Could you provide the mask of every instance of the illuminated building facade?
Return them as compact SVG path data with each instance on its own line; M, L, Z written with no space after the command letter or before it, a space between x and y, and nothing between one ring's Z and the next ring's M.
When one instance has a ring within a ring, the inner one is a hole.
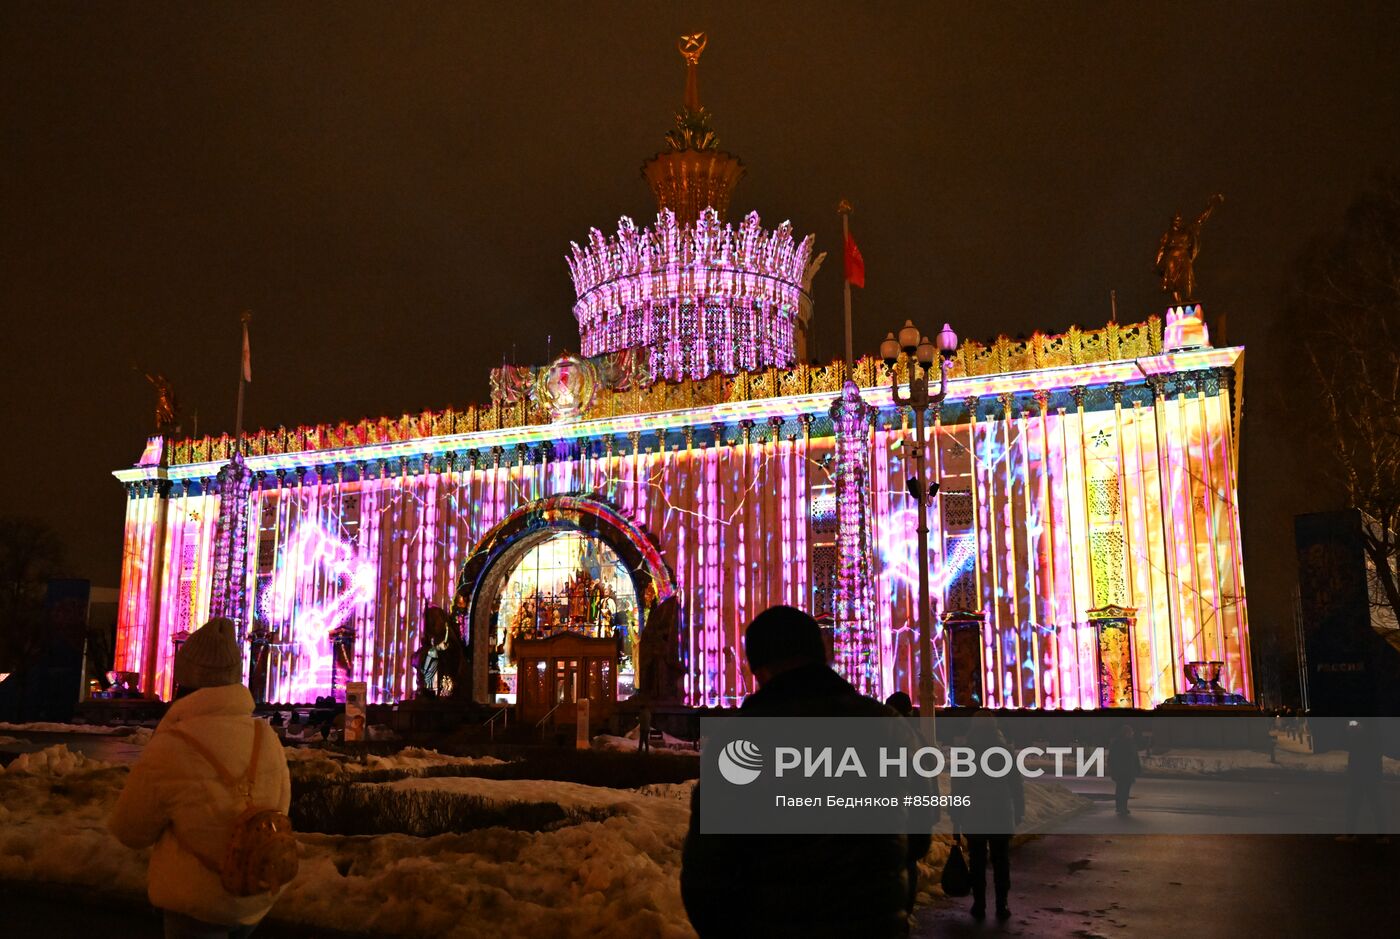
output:
M810 318L811 243L749 217L733 227L723 217L743 165L719 150L694 90L694 58L687 56L690 82L669 151L643 167L661 210L655 227L640 230L625 218L615 238L596 233L570 257L582 349L538 368L506 365L491 374L491 403L353 423L258 431L243 438L245 474L227 472L234 448L228 435L156 443L135 467L116 472L128 495L117 668L139 674L143 691L168 697L173 650L208 614L216 593L237 596L248 655L248 682L265 701L307 701L354 680L367 682L374 702L412 698L428 607L452 609L471 655L471 693L477 700L513 700L521 684L513 644L563 632L616 640L617 659L572 682L616 681L619 698L645 683L648 621L673 598L677 616L669 655L687 705L733 707L755 687L743 660L742 629L762 608L785 602L831 618L834 663L865 692L880 696L918 686L916 508L906 491L909 414L893 405L884 367L873 359L815 367L805 363L801 337ZM974 625L981 702L989 706L1058 709L1156 705L1185 690L1187 662L1221 662L1224 687L1253 695L1236 495L1242 348L1211 348L1190 308L1135 324L960 346L947 399L929 422L929 463L941 489L931 521L933 600L940 618ZM951 644L941 627L934 641L937 694L946 695Z

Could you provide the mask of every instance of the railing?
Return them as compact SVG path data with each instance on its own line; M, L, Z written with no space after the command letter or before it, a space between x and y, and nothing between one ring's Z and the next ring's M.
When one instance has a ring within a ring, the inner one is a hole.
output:
M546 721L550 719L555 712L566 702L560 701L543 716L537 722L535 726L538 728L542 728Z
M501 720L501 726L504 731L508 727L510 710L510 705L502 707L491 715L484 723L487 728L491 740L494 740L494 735L495 723L499 717Z

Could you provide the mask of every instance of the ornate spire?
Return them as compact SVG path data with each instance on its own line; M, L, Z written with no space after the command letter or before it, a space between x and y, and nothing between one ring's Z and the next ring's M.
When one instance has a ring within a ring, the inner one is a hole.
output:
M725 218L733 189L745 171L739 158L718 149L718 138L710 124L710 114L700 103L698 87L698 62L709 40L703 31L680 36L676 47L686 63L687 74L683 107L676 112L675 127L665 135L669 150L654 156L643 165L642 173L650 185L657 200L659 210L671 209L682 224L694 222L705 208L713 207L721 219Z
M672 151L695 150L718 150L718 137L710 126L710 115L700 103L698 88L698 61L707 44L706 33L700 32L682 36L677 42L677 48L686 62L687 74L683 107L676 112L676 127L666 134L665 138Z
M687 64L687 80L685 96L685 110L696 111L701 110L698 91L698 61L707 44L707 34L703 32L681 35L677 42L677 48Z

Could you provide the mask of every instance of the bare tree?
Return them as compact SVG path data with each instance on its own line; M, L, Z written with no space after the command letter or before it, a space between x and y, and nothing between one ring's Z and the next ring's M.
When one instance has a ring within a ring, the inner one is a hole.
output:
M3 671L30 662L37 654L42 642L44 589L48 579L60 573L65 553L61 539L46 523L32 518L0 517L0 666Z
M1308 382L1300 383L1299 393L1314 396L1322 411L1315 431L1322 448L1318 462L1341 487L1351 505L1364 513L1365 550L1372 566L1373 602L1391 623L1400 615L1400 581L1397 577L1397 561L1400 557L1400 390L1400 171L1384 172L1354 200L1339 231L1314 242L1302 259L1289 303L1288 319L1306 354Z

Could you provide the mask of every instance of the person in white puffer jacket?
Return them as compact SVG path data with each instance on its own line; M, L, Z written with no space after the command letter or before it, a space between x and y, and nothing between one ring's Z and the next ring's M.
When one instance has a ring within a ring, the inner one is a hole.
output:
M172 730L179 730L198 741L232 776L242 777L250 766L254 745L260 748L249 802L285 813L290 804L290 779L283 748L275 733L253 717L254 701L242 681L241 656L232 621L215 617L190 636L174 656L175 699L133 768L107 826L123 844L136 849L154 845L148 870L148 897L164 913L166 938L246 937L277 901L276 891L241 898L225 891L218 875L196 856L221 859L232 834L232 823L244 807L207 758Z

